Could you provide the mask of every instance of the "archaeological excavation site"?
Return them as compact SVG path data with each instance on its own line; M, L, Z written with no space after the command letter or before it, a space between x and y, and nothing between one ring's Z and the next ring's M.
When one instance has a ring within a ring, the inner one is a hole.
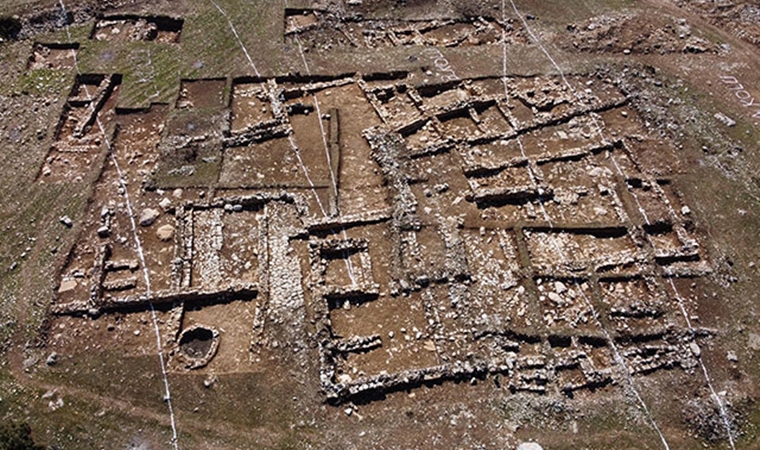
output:
M743 0L107 0L5 0L0 12L0 449L620 449L760 449L760 48L760 6ZM3 447L21 439L27 447Z

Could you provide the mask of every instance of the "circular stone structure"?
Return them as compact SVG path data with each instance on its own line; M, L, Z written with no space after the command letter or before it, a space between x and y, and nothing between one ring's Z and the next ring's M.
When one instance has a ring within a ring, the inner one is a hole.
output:
M206 366L215 355L218 348L220 335L218 331L210 327L201 325L193 325L182 332L178 341L178 356L187 369L196 369Z

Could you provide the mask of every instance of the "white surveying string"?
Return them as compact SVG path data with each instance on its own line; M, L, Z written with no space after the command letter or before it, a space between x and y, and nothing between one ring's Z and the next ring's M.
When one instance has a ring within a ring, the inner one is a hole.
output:
M658 435L666 450L670 449L668 443L656 422L654 420L646 404L636 388L632 379L629 368L619 351L617 346L608 331L601 322L599 314L594 307L591 301L583 290L578 279L574 278L573 280L586 305L598 327L604 335L615 360L628 385L629 390L633 393L651 425ZM502 20L503 34L502 38L503 52L503 83L505 91L505 101L509 102L509 97L507 79L507 61L506 38L506 0L502 0ZM551 240L557 254L561 260L563 265L567 265L567 260L555 240ZM544 214L547 218L548 225L553 231L554 227L548 217L543 202L539 196L539 204ZM539 188L538 187L530 167L531 162L528 160L528 167L535 190ZM519 134L516 137L524 158L525 156ZM527 24L525 24L527 31L533 36L532 32L527 28ZM564 76L561 72L562 79L566 81Z
M117 170L120 186L124 192L125 202L138 255L142 266L147 298L152 296L150 284L149 271L147 267L141 243L138 234L132 206L130 200L125 178L114 154L112 145L96 112L90 92L85 85L84 90L88 100L93 114L96 118L96 123L108 150L112 162ZM172 405L167 373L162 349L162 345L156 312L153 303L149 302L151 310L152 321L156 337L157 349L165 392L163 397L168 406L172 431L171 443L174 449L178 450L178 436L174 412ZM63 1L59 1L63 14L66 31L69 43L72 43L67 11ZM81 77L82 73L79 67L76 51L72 49L76 73Z
M723 404L713 387L706 367L700 355L697 359L700 363L705 380L711 392L713 398L719 410L724 424L731 448L735 450L735 444L728 417ZM577 99L580 100L577 92L567 80L562 70L559 66L529 27L525 18L516 7L514 0L510 0L515 13L521 20L524 27L529 34L559 73L564 83ZM691 332L694 334L694 330L691 325L683 305L683 301L674 284L671 277L669 280L677 300ZM639 209L648 225L649 221L635 193L629 187L629 192L632 194L638 205ZM594 117L592 115L592 119L600 135L604 139L603 133L601 128ZM627 180L627 177L613 158L613 161L619 173ZM675 214L671 204L666 200L665 202L670 210L671 214Z

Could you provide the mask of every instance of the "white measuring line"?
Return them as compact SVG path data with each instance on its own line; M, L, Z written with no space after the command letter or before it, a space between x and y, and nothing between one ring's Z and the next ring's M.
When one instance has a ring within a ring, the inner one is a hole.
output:
M541 42L529 27L526 20L517 8L513 0L509 0L516 14L520 19L525 29L559 73L564 83L579 102L581 100L577 92L567 80L564 73L551 55L546 49ZM638 209L644 218L648 226L650 224L649 220L639 201L637 194L634 192L632 187L628 185L627 177L615 159L613 153L608 150L608 154L617 170L619 174L625 178L628 189L637 203ZM598 131L604 142L608 142L602 133L601 127L596 119L591 113L589 115L595 127ZM504 8L505 0L503 0L502 10Z
M262 77L258 70L247 49L243 43L237 31L226 12L213 0L209 0L224 17L227 21L230 28L246 58L250 66L258 78ZM289 143L296 156L308 182L315 197L320 210L325 217L329 217L316 191L316 187L309 176L308 171L303 162L300 155L300 152L291 134L288 138ZM269 91L264 82L260 82L260 87L269 97L274 109L280 107L278 98L276 100L274 93Z
M706 383L710 390L713 398L718 407L722 417L731 448L735 450L735 444L725 407L714 389L706 367L700 354L697 358L700 363ZM516 7L514 0L510 0L515 13L521 20L526 30L559 73L564 83L579 102L580 98L575 90L570 84L559 66L529 27L524 17ZM678 292L671 277L669 277L671 286L690 330L694 335L694 330L692 327L685 309L682 298ZM635 199L642 214L648 225L649 221L635 193L629 187L629 190ZM602 130L595 118L591 116L599 134L605 140ZM678 216L677 215L670 204L666 199L664 200L674 218ZM618 165L613 156L613 161L620 174L627 180L627 177Z
M297 146L291 133L288 137L288 141L310 186L323 217L330 218L322 202L317 193L316 188L300 155L300 151ZM240 47L243 51L248 61L250 66L258 78L262 77L241 39L227 13L213 0L209 0L225 18L237 41ZM330 161L330 157L317 99L315 94L313 94L315 103L317 110L318 118L327 157L328 165L334 190L337 198L337 185ZM346 257L347 270L353 286L357 284L352 264L350 257ZM279 104L279 100L275 98L274 93L269 90L262 81L260 84L262 90L267 93L274 107ZM310 73L304 57L303 52L301 52L301 57L304 58L304 63L308 72ZM344 226L342 230L344 239L348 239Z
M155 80L155 69L152 63L152 59L151 50L149 49L147 50L148 60L148 65L151 69L150 80L153 85L155 92L149 99L150 100L154 98L160 97L160 93Z
M85 85L84 90L89 102L92 112L95 116L96 122L112 161L117 171L120 185L124 192L125 202L138 254L143 270L143 275L146 286L146 296L150 299L151 291L149 273L140 241L125 179L113 151L112 145L98 116L89 91ZM162 349L162 345L156 312L153 303L149 302L156 339L158 356L165 390L164 399L169 409L172 432L171 442L174 449L178 450L178 436L166 369ZM63 13L65 26L69 43L73 43L67 18L68 16L63 0L58 0ZM78 75L82 75L78 62L76 51L72 49L75 69Z
M707 369L701 354L695 356L699 362L707 385L711 393L711 396L717 405L719 409L722 420L728 436L730 445L732 449L735 449L735 444L728 417L723 404L713 386ZM684 305L684 300L680 295L671 276L668 280L672 289L687 325L693 337L696 337L696 331L692 326Z
M318 99L316 93L312 93L313 99L317 113L318 122L319 124L327 162L336 201L338 197L338 188L335 174L333 170L330 152L327 142L326 134L322 120L322 116ZM305 55L297 32L294 36L299 49L300 55L308 75L311 76L311 72L305 57ZM353 287L357 285L353 267L353 264L350 259L350 254L346 251L346 264ZM343 238L347 241L348 239L347 233L342 223L341 228Z
M573 280L577 289L584 301L598 327L604 335L612 352L615 361L623 373L630 390L635 396L639 404L642 408L653 429L656 431L666 450L670 448L664 436L656 422L654 420L646 404L635 387L629 368L619 351L617 346L609 333L601 322L599 314L594 307L591 301L583 290L578 279L574 277ZM506 38L506 1L502 0L502 14L503 28L502 35L503 57L503 83L505 91L505 101L509 101L509 96L507 80L507 61ZM557 254L562 261L563 266L568 264L562 251L556 241L551 240ZM550 229L555 229L546 211L543 202L539 196L539 203L544 215L547 219ZM528 169L535 189L539 189L532 171L530 167L532 161L528 160ZM524 149L521 143L519 134L516 135L523 157L525 157ZM526 25L526 29L533 35ZM564 80L564 74L562 76Z

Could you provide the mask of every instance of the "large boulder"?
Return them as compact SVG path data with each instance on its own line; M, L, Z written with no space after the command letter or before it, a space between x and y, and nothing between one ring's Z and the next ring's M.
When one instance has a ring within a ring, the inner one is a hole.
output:
M156 235L159 240L166 242L172 240L174 236L175 228L171 225L168 224L160 226L156 232Z
M139 224L144 227L147 227L153 224L158 217L160 216L160 212L158 210L151 208L145 208L141 213L139 219Z

